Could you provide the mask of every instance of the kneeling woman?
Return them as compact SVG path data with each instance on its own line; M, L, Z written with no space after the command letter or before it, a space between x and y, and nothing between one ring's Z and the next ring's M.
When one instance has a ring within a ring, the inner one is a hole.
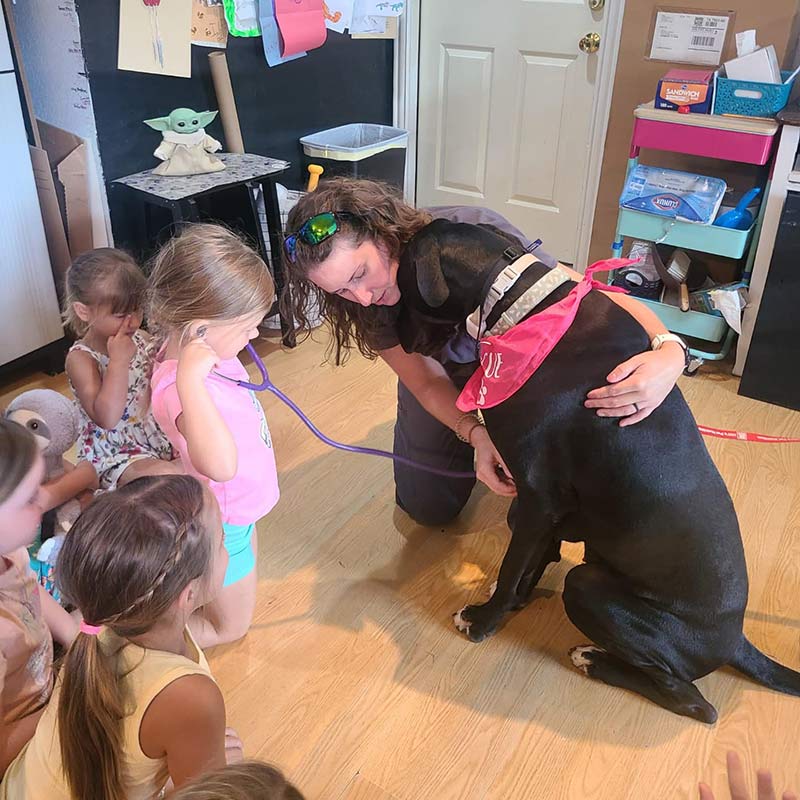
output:
M435 217L455 222L492 225L526 248L533 246L529 239L500 215L487 209L460 206L416 209L406 204L392 187L374 181L339 178L321 183L317 191L304 195L289 215L285 257L291 293L285 293L283 303L305 329L309 327L305 311L316 300L332 332L329 356L340 365L353 347L369 358L382 357L398 376L397 420L394 437L394 453L452 471L470 471L474 467L478 478L499 495L514 496L515 488L500 456L476 416L463 414L455 407L458 394L476 367L475 342L462 327L435 359L405 352L399 344L397 325L401 297L397 282L398 263L406 243ZM611 371L608 385L589 392L585 404L600 416L621 417L621 425L637 424L661 404L685 367L685 347L677 341L657 342L658 349L635 356ZM395 464L396 501L419 524L440 525L452 520L465 505L475 484L473 479L444 478ZM651 339L668 332L652 311L631 297L616 293L609 295L642 325ZM553 268L558 262L537 247L535 257Z

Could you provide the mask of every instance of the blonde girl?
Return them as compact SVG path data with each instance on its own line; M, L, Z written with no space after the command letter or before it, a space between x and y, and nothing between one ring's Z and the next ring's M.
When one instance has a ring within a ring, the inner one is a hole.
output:
M126 252L110 248L99 248L79 256L67 271L64 315L66 323L79 337L67 355L66 370L70 385L80 408L82 431L78 444L79 456L94 465L101 489L110 490L144 475L181 473L179 462L172 461L172 450L167 439L157 426L150 411L150 380L154 344L148 334L141 330L147 281L136 263Z
M151 800L159 796L169 779L177 788L203 772L226 764L225 703L204 656L185 625L192 612L218 592L227 563L218 508L213 496L192 477L178 475L145 477L100 497L82 514L66 540L59 559L59 580L63 593L82 610L80 632L66 655L53 696L30 743L10 766L0 786L1 800ZM239 757L240 744L229 731L231 757Z
M237 356L258 333L257 328L272 303L274 292L272 280L263 260L233 233L219 226L196 223L165 244L156 257L151 271L149 317L164 342L156 361L152 381L153 414L178 453L187 472L207 482L219 502L230 560L223 589L216 601L190 622L192 630L203 647L233 641L245 635L252 619L256 590L256 552L255 523L272 509L279 497L276 467L270 435L262 408L254 394L236 385L248 375Z
M297 788L290 783L278 769L260 761L250 760L226 766L206 774L180 790L172 796L172 800L304 800L303 796Z

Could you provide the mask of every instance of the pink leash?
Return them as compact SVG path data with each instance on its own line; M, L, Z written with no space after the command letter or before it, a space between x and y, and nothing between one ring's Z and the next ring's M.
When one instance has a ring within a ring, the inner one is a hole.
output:
M776 436L771 436L757 433L720 429L699 425L698 429L702 435L710 437L732 440L762 443L800 443L800 438L795 438Z

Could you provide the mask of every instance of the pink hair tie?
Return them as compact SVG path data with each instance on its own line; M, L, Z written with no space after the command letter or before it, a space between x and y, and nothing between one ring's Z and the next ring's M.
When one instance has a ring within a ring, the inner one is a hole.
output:
M80 632L90 636L97 636L101 631L101 626L96 626L89 624L84 620L81 620L79 627Z

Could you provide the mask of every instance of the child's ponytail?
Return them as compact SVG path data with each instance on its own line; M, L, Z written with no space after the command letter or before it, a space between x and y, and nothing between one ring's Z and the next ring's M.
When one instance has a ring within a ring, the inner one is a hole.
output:
M73 798L101 798L105 800L125 800L125 793L120 755L123 751L123 732L124 702L117 673L117 656L122 646L122 642L114 642L110 652L105 652L97 636L82 633L77 636L64 661L63 676L58 712L58 723L62 764Z
M204 489L196 479L183 475L144 477L99 498L82 514L70 532L59 555L58 579L63 595L80 608L87 625L105 627L102 636L80 632L65 657L58 709L58 727L63 769L73 799L125 800L123 765L123 720L127 712L119 656L130 638L145 634L168 612L187 585L206 574L212 559L212 539L204 506Z

